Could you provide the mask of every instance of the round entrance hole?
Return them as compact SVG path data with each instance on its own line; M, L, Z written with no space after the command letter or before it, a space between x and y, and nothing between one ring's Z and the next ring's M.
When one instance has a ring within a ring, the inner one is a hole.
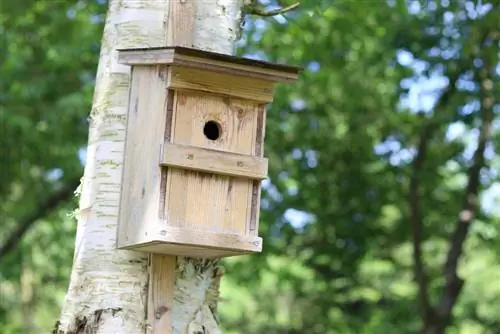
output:
M222 130L220 124L215 121L209 121L207 122L206 122L203 130L204 134L209 140L213 140L214 141L220 138Z

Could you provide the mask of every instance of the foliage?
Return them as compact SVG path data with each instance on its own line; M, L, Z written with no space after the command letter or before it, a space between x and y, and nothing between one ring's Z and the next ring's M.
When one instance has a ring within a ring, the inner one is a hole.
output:
M83 171L79 150L85 146L88 128L87 117L92 100L93 80L99 56L99 39L103 26L96 21L106 8L104 4L67 1L19 1L7 0L1 2L0 19L1 48L0 65L0 153L1 158L0 189L0 296L0 333L46 333L53 325L66 290L71 265L76 227L74 220L67 216L76 206L73 195ZM34 220L38 221L25 233Z
M478 137L487 122L488 110L498 115L498 105L488 108L488 99L499 95L499 3L479 5L469 1L388 2L304 0L299 9L273 18L248 17L239 53L305 67L298 84L280 86L268 111L266 154L270 160L270 180L266 184L262 200L261 227L265 251L260 255L224 260L227 270L222 286L221 319L227 333L418 333L426 314L438 310L443 296L448 296L443 266L464 205L467 185L473 177ZM75 206L69 187L83 174L77 151L86 144L86 127L106 3L91 1L5 1L0 16L4 60L0 63L1 137L0 209L2 213L0 249L17 226L36 220L36 224L0 258L0 333L47 333L59 314L59 307L66 288L73 253L74 221L67 215ZM500 325L500 290L495 283L500 279L499 250L500 213L482 206L468 232L457 274L466 281L453 310L447 333L494 333ZM486 190L498 183L498 124L494 123L492 137L485 149L486 166L481 172L479 192L485 201L494 194ZM414 249L421 245L423 268L415 266ZM62 199L48 209L41 206L47 198ZM428 289L429 303L422 302L421 291ZM427 289L416 278L427 277ZM423 219L415 215L415 202ZM428 325L440 321L430 316ZM414 163L425 152L421 165ZM295 1L280 1L284 7Z

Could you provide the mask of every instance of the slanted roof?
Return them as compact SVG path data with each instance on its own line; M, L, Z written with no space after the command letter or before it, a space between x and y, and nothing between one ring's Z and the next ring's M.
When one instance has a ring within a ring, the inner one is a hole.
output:
M122 64L131 65L151 65L164 64L183 67L188 67L226 73L235 75L255 77L271 81L280 82L289 82L297 80L299 72L303 69L298 67L279 64L269 62L234 56L185 47L175 46L170 47L148 48L126 49L119 49L118 62Z

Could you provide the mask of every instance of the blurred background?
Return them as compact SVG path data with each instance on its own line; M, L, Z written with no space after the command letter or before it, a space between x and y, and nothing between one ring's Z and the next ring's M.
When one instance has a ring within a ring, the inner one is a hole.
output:
M455 300L445 333L469 334L500 333L500 164L499 150L500 1L304 0L298 10L271 18L248 17L237 53L255 58L305 67L297 85L280 85L269 108L265 152L270 161L270 177L263 188L261 234L265 241L263 254L224 260L227 271L221 287L220 317L225 333L342 333L418 333L423 320L431 321L445 300ZM77 207L74 192L83 173L89 114L107 4L105 0L62 1L1 0L0 11L0 334L30 334L49 333L60 313L71 270L76 226L72 213ZM454 272L453 258L457 258L457 275L465 281L462 287ZM478 212L470 221L476 201ZM277 4L261 1L270 8Z

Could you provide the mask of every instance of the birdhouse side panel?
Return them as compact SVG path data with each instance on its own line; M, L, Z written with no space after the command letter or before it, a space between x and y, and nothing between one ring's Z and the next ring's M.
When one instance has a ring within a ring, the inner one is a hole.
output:
M260 212L261 186L261 182L255 179L252 183L252 193L250 215L250 220L248 226L248 234L252 236L258 236ZM254 152L255 156L262 157L264 156L264 144L267 112L266 111L266 104L261 104L257 106L257 118L256 139L255 143Z
M255 213L252 209L252 204L255 204L254 191L255 180L246 178L223 175L216 173L200 172L168 167L167 180L170 180L166 193L165 212L166 221L169 226L214 232L248 235L250 222ZM261 141L256 139L259 119L257 105L253 102L211 94L196 92L177 91L171 141L176 144L236 154L247 157L256 156Z
M150 66L133 66L132 71L130 93L124 156L117 242L118 248L139 243L146 239L149 231L154 230L158 222L160 208L159 204L160 194L161 169L157 167L161 160L161 146L164 140L168 95L165 87L166 67Z

